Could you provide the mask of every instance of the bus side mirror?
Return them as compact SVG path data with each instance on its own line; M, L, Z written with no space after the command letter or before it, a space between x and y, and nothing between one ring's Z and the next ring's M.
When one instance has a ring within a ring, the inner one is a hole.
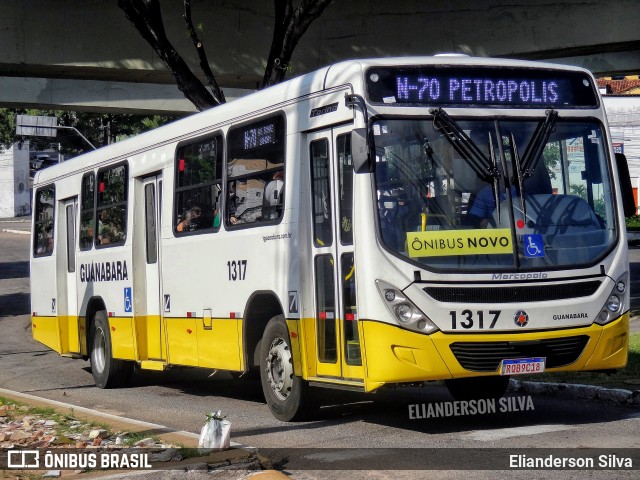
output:
M630 217L636 215L636 208L634 195L629 172L627 160L625 155L621 153L616 153L615 155L618 173L624 212L625 217Z
M353 163L353 168L355 173L368 173L372 172L370 157L369 152L369 147L367 139L367 128L357 128L351 131L351 147Z

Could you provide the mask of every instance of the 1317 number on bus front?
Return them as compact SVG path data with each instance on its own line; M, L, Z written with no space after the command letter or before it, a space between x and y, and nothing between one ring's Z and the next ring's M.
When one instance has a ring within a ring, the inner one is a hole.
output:
M486 329L484 328L493 329L501 313L501 311L495 310L490 310L487 312L481 310L475 311L466 309L460 312L454 311L449 312L451 319L451 327L454 331L459 328L468 329Z

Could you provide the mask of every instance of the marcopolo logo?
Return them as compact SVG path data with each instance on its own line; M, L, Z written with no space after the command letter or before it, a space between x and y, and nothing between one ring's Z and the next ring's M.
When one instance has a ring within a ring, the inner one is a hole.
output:
M521 327L525 327L529 322L529 317L527 313L523 310L518 310L514 315L514 322L517 326Z
M544 279L548 278L548 274L543 272L528 272L526 273L493 273L491 279L494 280L527 280Z

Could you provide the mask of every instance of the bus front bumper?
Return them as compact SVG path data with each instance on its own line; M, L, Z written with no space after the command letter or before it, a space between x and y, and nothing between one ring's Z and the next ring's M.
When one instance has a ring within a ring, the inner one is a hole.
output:
M582 371L619 369L627 365L629 330L629 314L627 313L605 326L594 324L585 327L524 333L500 333L454 334L439 332L429 335L412 332L390 324L364 320L362 327L366 352L366 390L370 391L387 384L406 383L499 374L501 359L529 357L546 357L546 371Z

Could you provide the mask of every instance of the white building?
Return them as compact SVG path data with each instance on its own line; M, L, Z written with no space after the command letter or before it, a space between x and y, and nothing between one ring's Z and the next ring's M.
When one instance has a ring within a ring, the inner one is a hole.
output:
M604 103L612 135L615 150L619 152L624 153L628 160L631 177L640 178L640 95L624 95L616 96L608 95L604 97Z
M0 149L0 218L10 218L18 216L28 215L31 213L30 202L29 152L29 142L17 142L7 149Z

